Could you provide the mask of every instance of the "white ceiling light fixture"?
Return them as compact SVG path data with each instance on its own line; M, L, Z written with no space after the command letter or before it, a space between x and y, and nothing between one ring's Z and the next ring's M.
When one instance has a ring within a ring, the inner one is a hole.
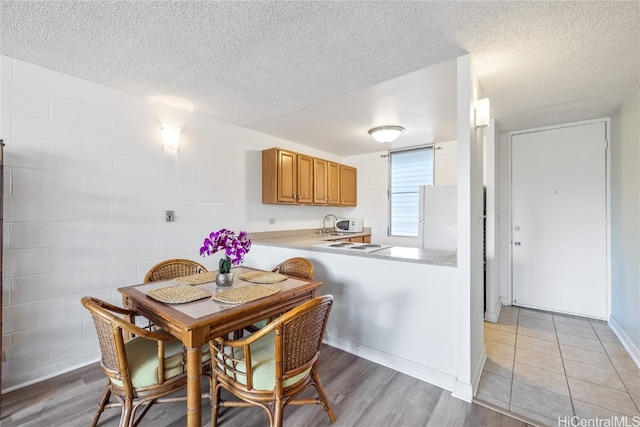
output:
M367 132L377 141L383 143L388 143L392 142L398 138L405 130L402 126L389 125L391 126L383 126L372 128Z
M168 123L162 123L162 137L164 144L165 149L172 151L177 151L181 131L181 127Z
M488 98L483 98L475 101L475 128L488 127L490 124L490 102Z

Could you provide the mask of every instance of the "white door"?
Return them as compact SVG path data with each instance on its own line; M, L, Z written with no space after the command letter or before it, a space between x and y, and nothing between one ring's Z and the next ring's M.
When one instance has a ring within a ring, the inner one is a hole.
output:
M606 131L604 122L600 122L557 129L512 135L512 270L513 304L604 319L607 315L606 244Z

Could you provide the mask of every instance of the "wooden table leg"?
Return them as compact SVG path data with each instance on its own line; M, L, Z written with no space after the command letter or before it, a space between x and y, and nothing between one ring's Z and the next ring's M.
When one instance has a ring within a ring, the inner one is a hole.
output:
M132 339L132 335L130 332L126 331L123 330L123 337L125 342L127 342ZM128 303L128 299L126 295L122 295L122 304L123 308L129 308ZM124 317L127 322L135 324L135 317L131 315L125 315Z
M202 358L201 347L195 348L186 348L187 361L186 359L187 373L187 427L201 427L201 411L202 377L202 369L201 360Z

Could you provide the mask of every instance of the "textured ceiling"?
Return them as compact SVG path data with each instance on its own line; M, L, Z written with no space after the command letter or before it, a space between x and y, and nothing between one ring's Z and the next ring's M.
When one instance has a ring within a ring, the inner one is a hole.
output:
M399 123L408 128L401 138L406 145L455 139L455 93L445 94L452 83L443 72L456 56L470 53L485 94L491 99L492 113L503 131L609 116L640 80L640 1L567 2L431 2L307 2L182 2L136 1L16 2L0 1L0 53L148 98L161 95L184 99L198 112L342 155L379 150L366 133L370 126Z

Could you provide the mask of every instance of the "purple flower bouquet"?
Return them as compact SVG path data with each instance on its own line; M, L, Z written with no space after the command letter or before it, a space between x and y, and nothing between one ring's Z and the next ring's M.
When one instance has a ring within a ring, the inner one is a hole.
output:
M249 251L251 247L251 242L246 231L240 231L237 236L233 231L223 228L216 232L212 232L208 237L204 239L203 245L200 249L200 255L204 256L208 256L220 251L224 250L225 254L225 258L220 259L219 266L219 273L224 274L229 273L232 265L240 265L243 261L245 256Z

